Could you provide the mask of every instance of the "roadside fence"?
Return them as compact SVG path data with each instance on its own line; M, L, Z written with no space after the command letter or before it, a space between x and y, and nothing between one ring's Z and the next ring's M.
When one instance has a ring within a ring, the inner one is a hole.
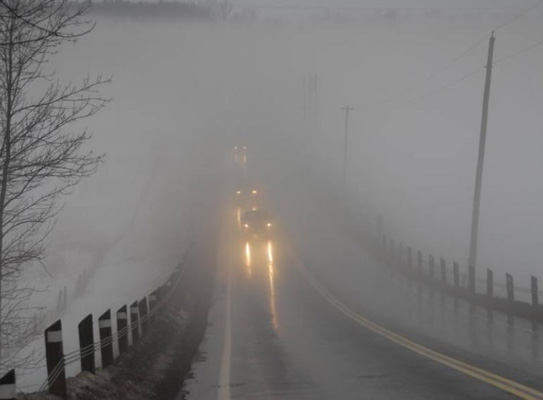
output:
M536 322L543 322L543 305L539 303L543 291L539 289L538 278L534 276L530 277L529 286L516 286L514 276L508 273L498 277L491 269L486 269L484 276L477 274L473 265L461 269L457 262L449 263L443 258L436 259L432 254L423 254L420 250L416 250L382 234L380 238L375 238L376 244L374 253L381 263L409 278L431 287L488 308L529 319Z
M165 283L140 300L133 302L128 308L125 304L115 312L117 330L113 333L112 314L110 308L97 318L99 337L97 341L94 337L94 319L92 313L85 316L78 325L79 343L79 348L66 353L64 351L62 327L62 322L60 318L44 330L47 373L47 378L39 388L39 392L52 394L65 398L67 394L66 379L66 366L79 362L81 366L81 371L95 373L96 369L95 354L100 351L101 367L105 368L114 364L123 353L127 352L130 347L135 345L140 339L149 333L151 324L156 322L160 314L167 314L167 304L179 284L185 270L185 263L181 263L169 277ZM0 400L16 400L16 374L14 368L0 378ZM65 287L59 293L59 302L65 305L66 293ZM115 360L113 349L114 342L118 345L118 356ZM78 284L84 287L84 277Z

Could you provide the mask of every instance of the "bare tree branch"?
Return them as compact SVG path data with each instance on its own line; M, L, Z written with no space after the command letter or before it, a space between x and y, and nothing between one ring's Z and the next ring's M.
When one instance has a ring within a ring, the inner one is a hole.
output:
M74 40L91 32L94 28L95 24L88 21L79 21L78 26L88 25L84 29L77 32L67 32L66 27L70 26L73 21L80 18L86 14L92 2L86 2L78 5L71 14L63 12L71 6L68 0L57 0L43 1L36 4L34 8L30 8L24 11L19 11L19 9L13 5L13 1L7 0L0 0L0 18L16 18L29 26L39 33L36 37L18 40L13 42L0 42L0 46L6 46L12 44L22 45L39 42L55 37L64 40ZM35 18L42 13L44 7L51 7L48 13L39 18ZM50 15L54 15L58 18L52 22Z

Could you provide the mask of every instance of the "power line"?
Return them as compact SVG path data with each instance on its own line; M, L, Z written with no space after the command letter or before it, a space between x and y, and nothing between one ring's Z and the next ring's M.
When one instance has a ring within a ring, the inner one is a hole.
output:
M537 8L543 4L543 0L541 0L534 4L533 6L528 8L516 16L506 21L494 29L493 28L493 32L496 32L501 29L515 21L527 14L533 11Z
M417 90L423 84L430 81L442 72L447 70L467 55L484 42L486 42L490 32L488 32L459 54L452 59L446 64L430 73L427 77L419 81L410 87L399 92L395 95L383 101L389 104L409 93ZM539 0L538 2L494 28L491 32L495 32L502 29L531 12L543 4L543 0ZM542 45L543 41L541 41L522 50L514 54L498 60L496 63L523 53L535 47ZM480 70L472 72L456 81L453 83L455 84L468 78ZM432 95L438 93L452 85L453 84L438 88L438 90L432 92ZM413 102L428 97L428 95L423 95L415 98ZM411 103L412 101L408 100L405 104Z
M518 51L514 52L510 54L497 59L495 63L496 64L498 64L526 53L533 49L538 47L543 46L543 40L541 40L537 42L527 46L524 48Z
M444 91L449 89L466 80L467 80L485 69L484 67L479 67L464 75L452 82L441 86L436 89L429 92L406 101L398 104L396 108L400 108L406 105L408 105L419 101L425 99L432 97Z
M399 92L395 95L390 97L383 102L387 103L391 103L395 100L407 94L417 90L424 83L428 82L434 78L440 73L447 70L453 65L472 51L486 40L487 36L486 34L485 36L480 38L465 50L454 58L444 66L437 69L430 73L426 78L422 79L415 84L406 89Z

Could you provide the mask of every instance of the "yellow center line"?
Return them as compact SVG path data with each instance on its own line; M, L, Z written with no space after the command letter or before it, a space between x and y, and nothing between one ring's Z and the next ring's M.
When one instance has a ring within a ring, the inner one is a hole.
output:
M432 350L383 327L367 318L353 311L340 301L312 277L299 258L296 264L303 275L316 290L333 306L343 314L361 325L401 346L410 350L422 356L435 361L441 364L514 395L522 399L531 400L543 400L543 393L519 383L466 363Z

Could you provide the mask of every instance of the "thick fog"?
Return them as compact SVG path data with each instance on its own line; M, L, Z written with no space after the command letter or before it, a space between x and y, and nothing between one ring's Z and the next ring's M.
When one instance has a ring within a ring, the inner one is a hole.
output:
M45 261L26 270L25 282L38 288L31 303L45 313L45 322L63 316L66 348L77 348L76 326L84 315L114 309L144 296L161 284L193 242L208 233L203 223L218 205L230 206L237 183L231 173L234 146L248 146L249 181L263 192L281 230L307 246L308 258L342 290L356 292L360 286L348 275L362 264L356 233L376 229L376 221L382 216L384 234L418 251L458 262L465 271L467 263L488 40L493 30L496 38L482 194L477 269L481 276L487 267L493 269L499 283L509 271L518 286L529 286L529 274L542 277L543 213L542 152L543 146L543 2L521 0L274 1L234 0L225 18L198 19L112 17L98 12L90 16L96 20L96 29L73 44L63 47L48 64L63 82L100 74L112 79L101 94L111 100L102 112L80 123L95 134L87 147L106 157L95 175L82 181L65 200L65 205L49 238ZM36 389L45 378L45 369L18 376L21 389ZM345 106L350 106L346 183L343 179ZM57 302L61 288L67 287L70 308L59 315ZM92 278L83 293L76 293L77 280L86 271ZM43 337L27 348L43 352ZM344 241L344 221L350 222L350 241ZM344 274L334 271L335 264L342 263ZM315 89L309 90L309 76Z
M513 272L519 276L539 273L543 232L543 187L539 179L543 166L542 150L543 46L503 59L543 39L541 8L500 27L534 2L481 2L465 17L447 17L447 10L470 6L474 2L443 1L431 7L444 8L443 14L427 18L412 11L430 6L426 1L387 2L387 7L398 7L396 16L374 19L369 12L355 19L349 9L360 5L345 1L337 6L343 13L333 18L322 10L330 4L299 3L305 14L300 20L281 22L277 18L289 14L288 5L238 1L235 7L256 7L256 19L248 23L139 20L99 17L95 30L72 46L65 47L51 62L62 79L71 80L97 72L113 78L104 93L112 102L96 117L85 122L95 134L91 147L107 156L98 173L78 186L69 198L52 236L46 265L53 279L38 268L34 271L45 285L72 280L86 267L117 271L107 278L116 281L138 264L151 271L171 268L186 248L206 207L205 197L215 196L224 178L224 165L234 144L247 144L253 152L249 161L262 175L257 179L277 192L271 195L286 207L313 206L310 180L323 191L344 191L351 208L369 223L382 215L386 234L416 248L466 265L488 36L498 26L482 197L478 267ZM344 114L339 108L351 105L347 189L342 186ZM308 73L318 77L318 91L314 106L308 111L302 84ZM368 9L384 5L367 2Z

